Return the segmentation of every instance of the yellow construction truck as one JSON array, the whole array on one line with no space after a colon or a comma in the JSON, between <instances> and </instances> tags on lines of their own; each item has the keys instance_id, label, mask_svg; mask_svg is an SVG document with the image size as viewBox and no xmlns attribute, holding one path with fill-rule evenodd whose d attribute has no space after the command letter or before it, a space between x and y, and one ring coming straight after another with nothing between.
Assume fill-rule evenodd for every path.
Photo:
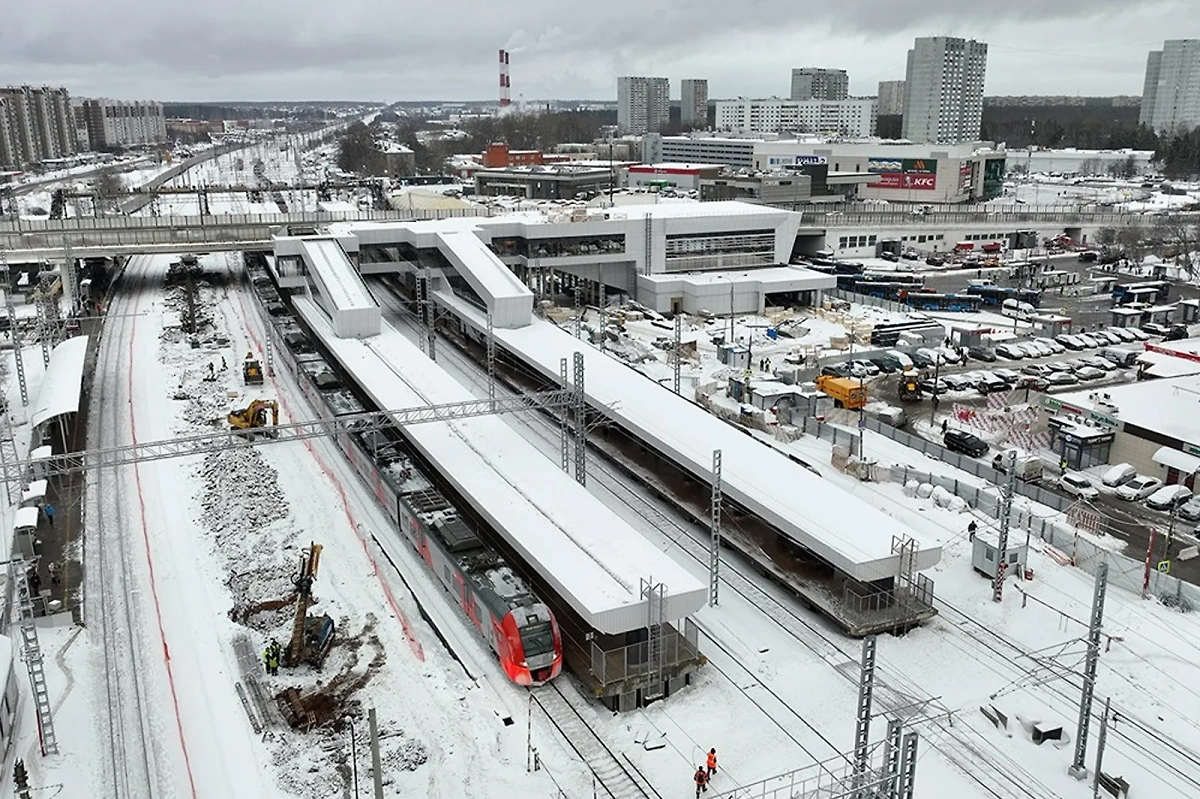
<instances>
[{"instance_id":1,"label":"yellow construction truck","mask_svg":"<svg viewBox=\"0 0 1200 799\"><path fill-rule=\"evenodd\" d=\"M867 389L859 380L828 375L818 375L815 381L818 390L833 398L836 406L855 410L863 408L867 402Z\"/></svg>"}]
</instances>

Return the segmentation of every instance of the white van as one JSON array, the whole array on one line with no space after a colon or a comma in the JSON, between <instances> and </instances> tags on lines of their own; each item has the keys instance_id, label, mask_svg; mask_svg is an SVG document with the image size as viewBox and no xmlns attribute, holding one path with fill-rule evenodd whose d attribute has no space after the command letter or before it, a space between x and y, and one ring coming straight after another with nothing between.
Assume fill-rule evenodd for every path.
<instances>
[{"instance_id":1,"label":"white van","mask_svg":"<svg viewBox=\"0 0 1200 799\"><path fill-rule=\"evenodd\" d=\"M1035 310L1031 304L1013 299L1005 299L1002 304L1002 314L1011 318L1025 318L1033 314Z\"/></svg>"}]
</instances>

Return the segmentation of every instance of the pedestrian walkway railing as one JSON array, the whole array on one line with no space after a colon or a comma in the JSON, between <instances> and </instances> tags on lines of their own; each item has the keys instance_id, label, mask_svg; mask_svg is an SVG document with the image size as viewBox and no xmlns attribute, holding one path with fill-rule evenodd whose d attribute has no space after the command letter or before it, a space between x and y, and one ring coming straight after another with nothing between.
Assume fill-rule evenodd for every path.
<instances>
[{"instance_id":1,"label":"pedestrian walkway railing","mask_svg":"<svg viewBox=\"0 0 1200 799\"><path fill-rule=\"evenodd\" d=\"M684 619L681 627L677 624L666 624L658 642L660 663L651 663L649 641L643 641L613 648L603 648L595 639L591 643L591 670L594 677L604 686L649 676L657 676L660 664L664 675L669 675L673 666L693 663L699 659L698 638L698 629L690 619Z\"/></svg>"}]
</instances>

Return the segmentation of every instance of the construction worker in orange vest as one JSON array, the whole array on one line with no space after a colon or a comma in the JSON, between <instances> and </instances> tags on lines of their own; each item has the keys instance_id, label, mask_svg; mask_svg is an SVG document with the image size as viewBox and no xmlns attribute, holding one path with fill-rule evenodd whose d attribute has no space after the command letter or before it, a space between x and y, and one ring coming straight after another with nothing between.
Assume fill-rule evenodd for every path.
<instances>
[{"instance_id":1,"label":"construction worker in orange vest","mask_svg":"<svg viewBox=\"0 0 1200 799\"><path fill-rule=\"evenodd\" d=\"M715 774L717 770L717 758L715 748L711 748L707 756L707 773L709 777Z\"/></svg>"},{"instance_id":2,"label":"construction worker in orange vest","mask_svg":"<svg viewBox=\"0 0 1200 799\"><path fill-rule=\"evenodd\" d=\"M702 766L698 766L694 778L696 785L696 793L697 799L699 799L702 790L707 792L708 774Z\"/></svg>"}]
</instances>

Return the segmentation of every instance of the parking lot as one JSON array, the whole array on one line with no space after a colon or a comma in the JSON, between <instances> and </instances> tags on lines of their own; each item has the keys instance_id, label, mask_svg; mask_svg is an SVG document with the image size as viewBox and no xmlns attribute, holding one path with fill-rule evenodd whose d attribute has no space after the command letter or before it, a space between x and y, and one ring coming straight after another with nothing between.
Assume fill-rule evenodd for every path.
<instances>
[{"instance_id":1,"label":"parking lot","mask_svg":"<svg viewBox=\"0 0 1200 799\"><path fill-rule=\"evenodd\" d=\"M995 360L972 359L964 350L965 359L950 353L958 362L943 361L939 366L925 365L918 369L926 389L921 400L902 403L910 420L909 431L941 444L940 428L931 421L945 416L952 404L984 409L989 393L1008 392L1007 404L1027 403L1037 406L1044 395L1094 389L1137 380L1137 367L1100 362L1099 352L1105 349L1142 349L1141 340L1113 344L1109 340L1069 350L1064 342L1041 342L1039 348L1020 348L1007 357L996 352ZM1125 553L1137 559L1145 555L1151 525L1164 534L1170 525L1173 529L1171 555L1176 559L1181 550L1198 543L1194 531L1198 523L1181 518L1148 508L1143 500L1129 501L1117 497L1113 490L1099 486L1099 477L1087 475L1101 491L1091 502L1103 516L1102 529L1128 543ZM864 378L872 398L899 405L900 371L881 372ZM1191 582L1200 583L1200 558L1187 561L1173 560L1172 573ZM1058 485L1057 465L1047 464L1041 485L1065 497L1071 496ZM935 412L931 391L935 374L940 384L939 405ZM1165 557L1165 540L1161 534L1157 541L1154 563ZM1032 433L1046 433L1045 415L1040 413ZM1057 374L1070 375L1067 382L1051 383L1045 377ZM990 465L996 450L991 450L977 459ZM984 372L1000 380L987 382L994 388L986 388ZM937 353L944 358L949 353ZM916 352L904 349L905 354Z\"/></svg>"}]
</instances>

